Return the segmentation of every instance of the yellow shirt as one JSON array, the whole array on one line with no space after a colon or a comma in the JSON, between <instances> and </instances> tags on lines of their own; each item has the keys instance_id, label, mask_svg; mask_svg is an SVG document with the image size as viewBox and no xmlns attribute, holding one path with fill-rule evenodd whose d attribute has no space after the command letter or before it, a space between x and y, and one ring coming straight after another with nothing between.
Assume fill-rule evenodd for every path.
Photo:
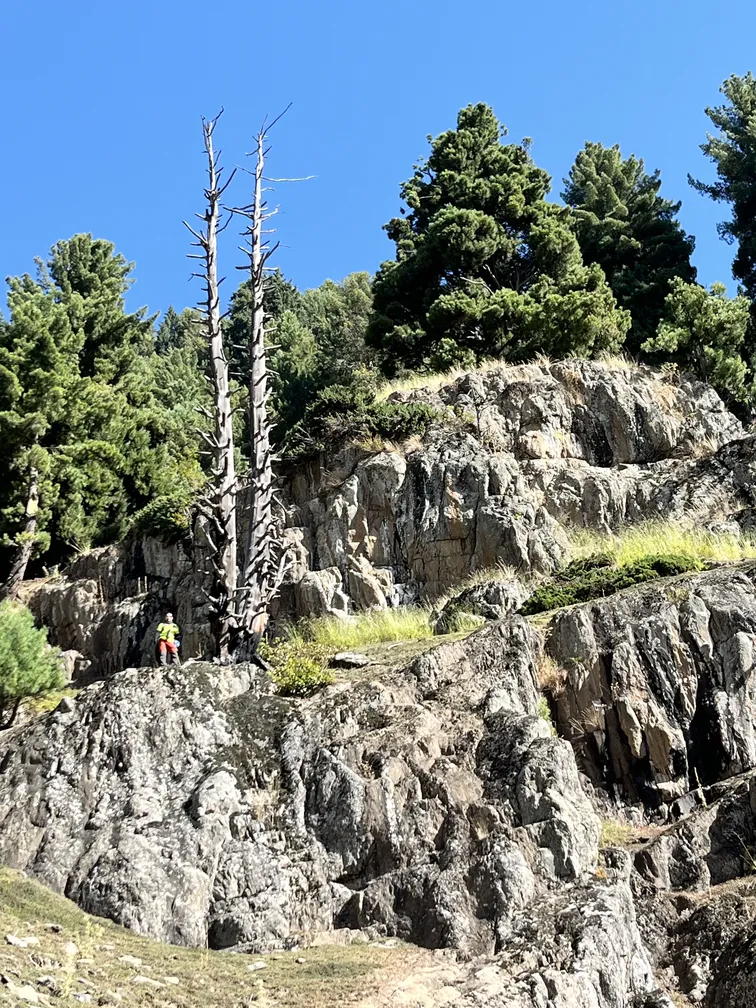
<instances>
[{"instance_id":1,"label":"yellow shirt","mask_svg":"<svg viewBox=\"0 0 756 1008\"><path fill-rule=\"evenodd\" d=\"M159 639L172 643L179 634L179 628L177 624L173 623L162 623L157 627L158 631Z\"/></svg>"}]
</instances>

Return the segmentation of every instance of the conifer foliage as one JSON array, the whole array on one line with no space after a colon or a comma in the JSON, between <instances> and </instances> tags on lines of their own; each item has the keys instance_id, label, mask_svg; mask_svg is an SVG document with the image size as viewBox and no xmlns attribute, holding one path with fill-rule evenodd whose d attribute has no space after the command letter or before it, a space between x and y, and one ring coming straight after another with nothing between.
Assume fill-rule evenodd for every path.
<instances>
[{"instance_id":1,"label":"conifer foliage","mask_svg":"<svg viewBox=\"0 0 756 1008\"><path fill-rule=\"evenodd\" d=\"M386 232L396 244L397 260L383 265L374 284L374 312L367 340L382 352L384 372L391 374L403 368L437 369L490 357L519 360L541 351L558 356L572 354L588 356L621 347L630 319L618 306L599 266L584 264L571 224L569 211L545 200L551 183L548 174L533 163L527 143L503 143L505 131L488 105L478 104L460 110L456 127L431 142L431 154L400 189L409 212L387 223Z\"/></svg>"},{"instance_id":2,"label":"conifer foliage","mask_svg":"<svg viewBox=\"0 0 756 1008\"><path fill-rule=\"evenodd\" d=\"M21 700L25 697L37 695L63 686L62 662L59 650L48 647L46 631L35 627L31 611L11 601L0 602L0 729L8 728L13 721Z\"/></svg>"},{"instance_id":3,"label":"conifer foliage","mask_svg":"<svg viewBox=\"0 0 756 1008\"><path fill-rule=\"evenodd\" d=\"M161 387L162 375L153 347L152 322L143 311L127 313L123 302L133 267L106 241L81 234L53 246L47 263L38 263L38 275L9 279L9 323L0 329L0 469L10 477L0 484L0 577L10 595L24 572L17 561L45 551L47 563L58 563L76 550L116 539L126 531L130 516L154 498L198 479L196 436L181 423ZM38 500L31 524L29 511L32 488Z\"/></svg>"},{"instance_id":4,"label":"conifer foliage","mask_svg":"<svg viewBox=\"0 0 756 1008\"><path fill-rule=\"evenodd\" d=\"M631 312L632 326L626 341L626 350L637 354L643 341L653 336L663 313L665 300L670 291L670 281L677 278L689 283L695 279L696 272L690 261L695 241L686 235L676 218L681 205L659 196L661 181L659 170L650 175L645 171L644 162L632 155L624 160L618 145L608 148L590 141L578 155L565 184L563 198L573 212L573 225L585 263L600 265L619 305Z\"/></svg>"},{"instance_id":5,"label":"conifer foliage","mask_svg":"<svg viewBox=\"0 0 756 1008\"><path fill-rule=\"evenodd\" d=\"M701 148L714 164L717 172L717 180L710 184L690 178L691 184L699 191L720 202L729 203L732 212L731 218L719 225L719 233L726 241L737 243L737 251L733 265L733 276L743 284L744 291L752 302L756 299L756 79L750 71L744 76L731 75L720 88L726 100L723 105L705 109L717 132L709 136Z\"/></svg>"}]
</instances>

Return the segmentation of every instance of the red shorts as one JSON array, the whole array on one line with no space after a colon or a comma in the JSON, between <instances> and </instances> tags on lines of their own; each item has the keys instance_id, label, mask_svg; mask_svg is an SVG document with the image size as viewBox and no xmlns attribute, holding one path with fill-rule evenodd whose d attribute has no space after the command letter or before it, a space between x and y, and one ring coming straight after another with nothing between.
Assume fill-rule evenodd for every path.
<instances>
[{"instance_id":1,"label":"red shorts","mask_svg":"<svg viewBox=\"0 0 756 1008\"><path fill-rule=\"evenodd\" d=\"M173 642L161 639L159 642L159 652L162 657L167 653L177 657L178 653L177 645Z\"/></svg>"}]
</instances>

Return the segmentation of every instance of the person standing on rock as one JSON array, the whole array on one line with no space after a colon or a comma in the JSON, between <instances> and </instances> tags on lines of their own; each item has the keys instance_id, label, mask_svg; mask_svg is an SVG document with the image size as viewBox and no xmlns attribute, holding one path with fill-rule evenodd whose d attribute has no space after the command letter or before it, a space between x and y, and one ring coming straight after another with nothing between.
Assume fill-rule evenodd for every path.
<instances>
[{"instance_id":1,"label":"person standing on rock","mask_svg":"<svg viewBox=\"0 0 756 1008\"><path fill-rule=\"evenodd\" d=\"M166 613L165 622L159 624L157 630L157 635L160 663L162 667L168 664L179 664L179 658L178 650L179 646L179 626L173 622L173 613Z\"/></svg>"}]
</instances>

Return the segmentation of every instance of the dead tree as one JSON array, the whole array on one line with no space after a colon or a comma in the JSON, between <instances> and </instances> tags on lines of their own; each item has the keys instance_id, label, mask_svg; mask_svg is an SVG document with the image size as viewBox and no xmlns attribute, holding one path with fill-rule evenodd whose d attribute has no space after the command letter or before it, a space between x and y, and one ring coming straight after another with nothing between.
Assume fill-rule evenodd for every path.
<instances>
[{"instance_id":1,"label":"dead tree","mask_svg":"<svg viewBox=\"0 0 756 1008\"><path fill-rule=\"evenodd\" d=\"M235 470L233 420L228 361L223 347L219 290L217 236L228 224L221 224L221 199L235 172L221 185L222 168L218 167L218 157L213 146L213 134L222 110L213 120L202 119L204 146L207 159L208 184L204 191L206 206L204 213L196 215L205 225L197 231L184 221L196 241L192 244L201 251L192 257L203 261L203 272L192 274L203 279L205 296L200 305L210 357L210 377L213 393L213 409L208 414L213 423L213 433L201 435L208 445L213 461L208 490L199 505L202 526L209 548L214 577L214 591L207 594L214 608L218 657L223 663L231 660L236 628L235 608L237 597L237 478Z\"/></svg>"},{"instance_id":2,"label":"dead tree","mask_svg":"<svg viewBox=\"0 0 756 1008\"><path fill-rule=\"evenodd\" d=\"M39 499L38 484L38 471L34 465L30 464L24 529L18 539L17 553L11 568L10 574L0 590L0 601L9 598L15 598L24 576L35 545L38 516Z\"/></svg>"},{"instance_id":3,"label":"dead tree","mask_svg":"<svg viewBox=\"0 0 756 1008\"><path fill-rule=\"evenodd\" d=\"M269 125L265 122L258 133L253 154L255 158L253 202L232 211L249 221L244 233L245 245L241 248L250 261L239 269L249 270L252 295L252 312L248 340L249 381L248 388L248 404L250 464L246 506L248 526L237 606L237 616L240 630L249 641L254 652L266 627L270 605L280 589L286 569L287 557L282 541L280 516L276 514L275 486L271 440L272 426L268 407L270 394L266 356L266 317L264 297L267 263L278 247L278 242L271 244L268 236L274 232L265 226L278 210L269 208L264 194L269 190L263 183L267 180L264 174L268 131L281 117Z\"/></svg>"}]
</instances>

